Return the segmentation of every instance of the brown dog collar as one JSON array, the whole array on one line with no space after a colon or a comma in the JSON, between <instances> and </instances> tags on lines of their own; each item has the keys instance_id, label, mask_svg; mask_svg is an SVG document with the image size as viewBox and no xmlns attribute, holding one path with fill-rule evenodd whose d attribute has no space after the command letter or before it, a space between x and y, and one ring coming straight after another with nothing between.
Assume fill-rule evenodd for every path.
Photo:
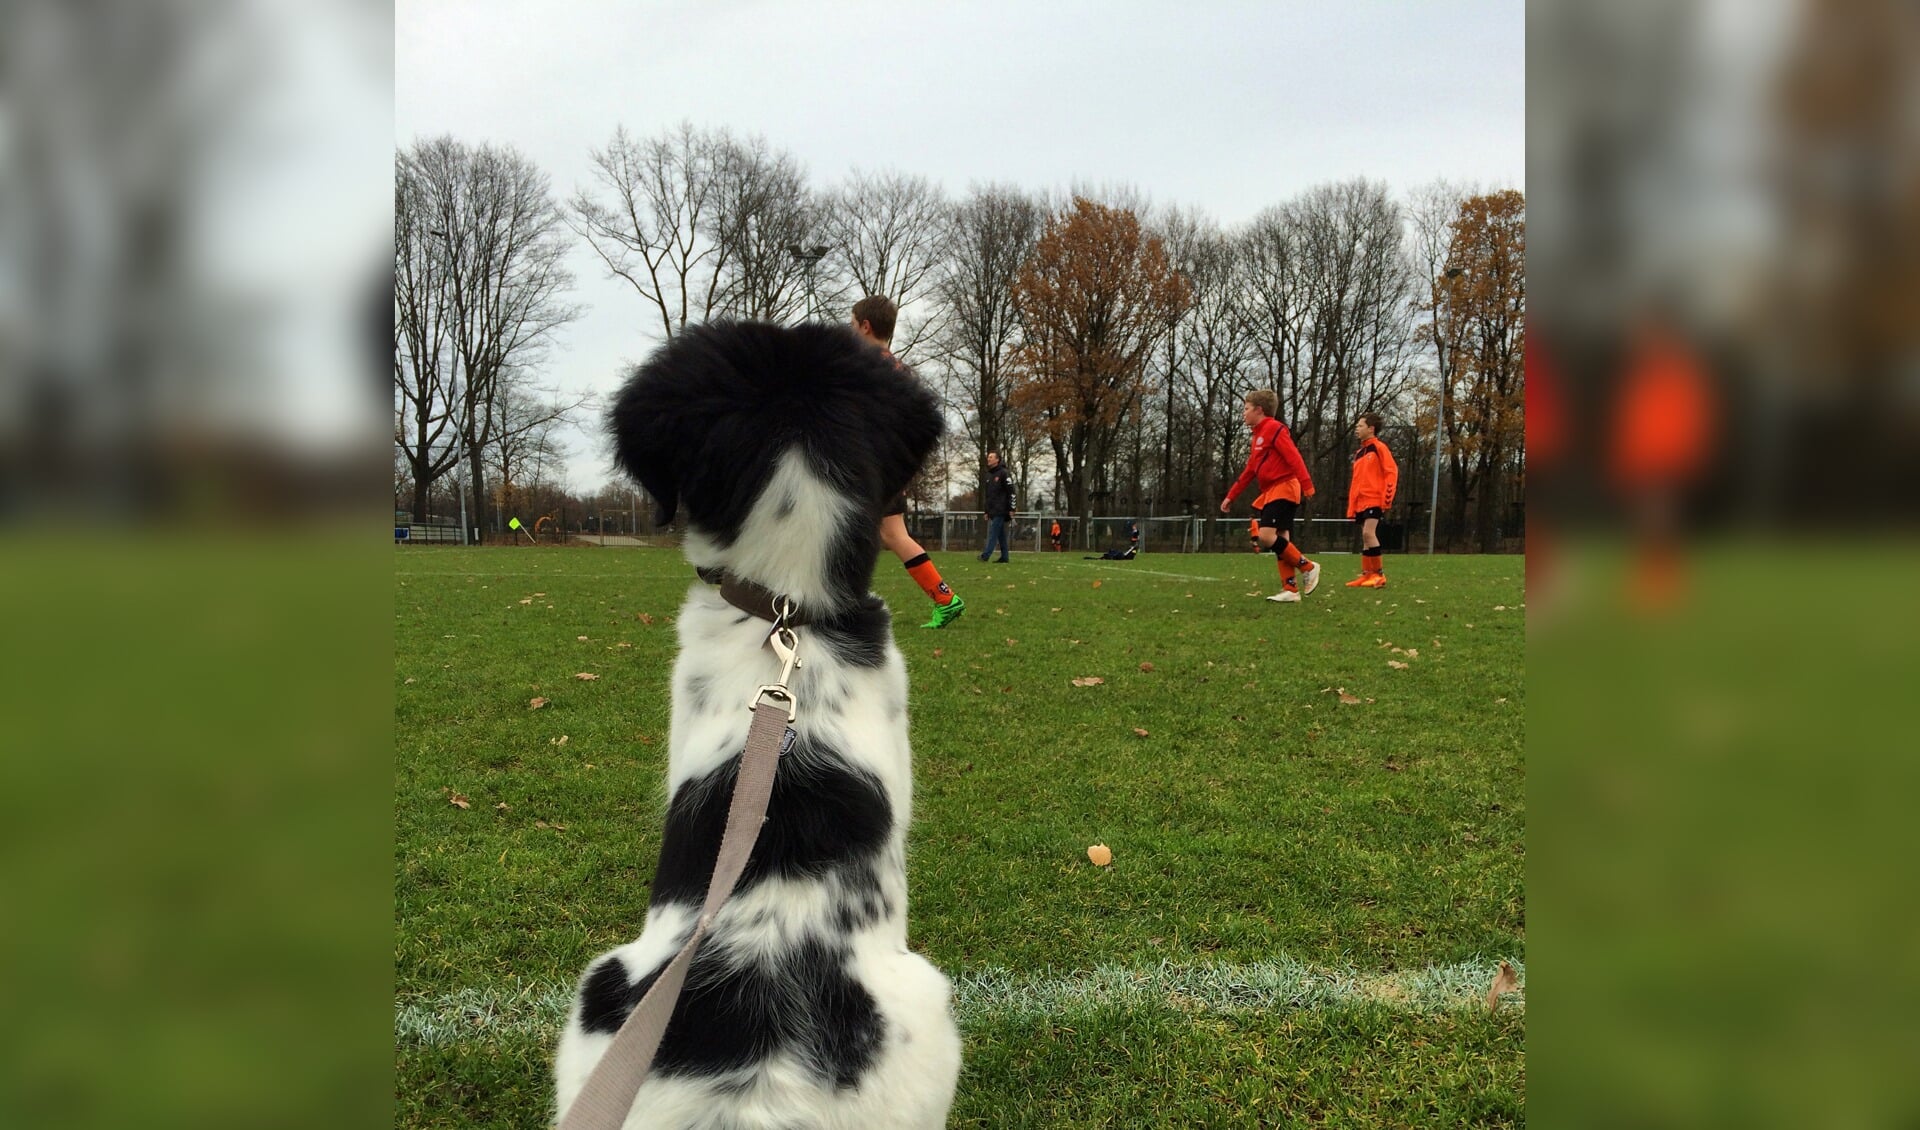
<instances>
[{"instance_id":1,"label":"brown dog collar","mask_svg":"<svg viewBox=\"0 0 1920 1130\"><path fill-rule=\"evenodd\" d=\"M812 615L789 598L775 593L761 585L736 577L719 568L700 568L695 570L702 581L718 586L720 596L738 609L758 618L796 628L806 626L814 621ZM783 619L780 613L783 607L786 611Z\"/></svg>"}]
</instances>

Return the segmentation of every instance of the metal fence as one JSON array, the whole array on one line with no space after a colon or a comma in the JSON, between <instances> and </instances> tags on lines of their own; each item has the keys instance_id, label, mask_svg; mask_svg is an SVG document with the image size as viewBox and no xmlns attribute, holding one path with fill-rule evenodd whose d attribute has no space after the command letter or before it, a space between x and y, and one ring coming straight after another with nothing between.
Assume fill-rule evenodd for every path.
<instances>
[{"instance_id":1,"label":"metal fence","mask_svg":"<svg viewBox=\"0 0 1920 1130\"><path fill-rule=\"evenodd\" d=\"M1062 528L1059 550L1087 553L1135 545L1140 553L1238 552L1251 548L1247 516L1217 517L1211 522L1199 514L1153 517L1095 516L1084 523L1076 517L1040 511L1015 514L1009 525L1008 543L1012 551L1053 552L1052 526L1057 520ZM909 533L923 545L948 553L967 550L977 553L985 547L988 523L983 511L930 511L908 516ZM1359 528L1347 518L1303 518L1295 521L1295 536L1304 550L1321 553L1358 552ZM1377 527L1384 548L1390 553L1406 553L1410 529L1405 521L1389 520ZM1128 530L1129 523L1138 524L1138 542L1133 541Z\"/></svg>"}]
</instances>

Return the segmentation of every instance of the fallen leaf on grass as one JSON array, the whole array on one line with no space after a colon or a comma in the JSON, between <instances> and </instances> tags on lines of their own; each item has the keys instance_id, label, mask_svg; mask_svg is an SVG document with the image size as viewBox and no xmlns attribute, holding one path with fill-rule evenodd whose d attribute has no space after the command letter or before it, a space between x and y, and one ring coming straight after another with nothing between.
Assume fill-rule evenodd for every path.
<instances>
[{"instance_id":1,"label":"fallen leaf on grass","mask_svg":"<svg viewBox=\"0 0 1920 1130\"><path fill-rule=\"evenodd\" d=\"M449 803L453 806L465 810L470 808L470 802L469 798L456 792L449 795Z\"/></svg>"},{"instance_id":2,"label":"fallen leaf on grass","mask_svg":"<svg viewBox=\"0 0 1920 1130\"><path fill-rule=\"evenodd\" d=\"M518 603L522 605L531 605L533 601L532 597L521 599Z\"/></svg>"},{"instance_id":3,"label":"fallen leaf on grass","mask_svg":"<svg viewBox=\"0 0 1920 1130\"><path fill-rule=\"evenodd\" d=\"M536 697L530 700L529 705L529 709L541 709L549 703L549 699L545 697Z\"/></svg>"},{"instance_id":4,"label":"fallen leaf on grass","mask_svg":"<svg viewBox=\"0 0 1920 1130\"><path fill-rule=\"evenodd\" d=\"M1097 866L1106 866L1112 862L1112 852L1105 844L1094 844L1089 847L1087 851L1090 862Z\"/></svg>"},{"instance_id":5,"label":"fallen leaf on grass","mask_svg":"<svg viewBox=\"0 0 1920 1130\"><path fill-rule=\"evenodd\" d=\"M1155 670L1154 665L1150 662L1143 662L1139 665L1139 669L1143 672L1151 672Z\"/></svg>"},{"instance_id":6,"label":"fallen leaf on grass","mask_svg":"<svg viewBox=\"0 0 1920 1130\"><path fill-rule=\"evenodd\" d=\"M1102 580L1094 580L1091 587L1096 588L1096 589L1102 586Z\"/></svg>"},{"instance_id":7,"label":"fallen leaf on grass","mask_svg":"<svg viewBox=\"0 0 1920 1130\"><path fill-rule=\"evenodd\" d=\"M1507 610L1507 606L1503 605L1497 605L1493 607L1493 611L1499 612Z\"/></svg>"},{"instance_id":8,"label":"fallen leaf on grass","mask_svg":"<svg viewBox=\"0 0 1920 1130\"><path fill-rule=\"evenodd\" d=\"M624 649L630 649L632 646L630 642L621 641L615 645L617 648Z\"/></svg>"},{"instance_id":9,"label":"fallen leaf on grass","mask_svg":"<svg viewBox=\"0 0 1920 1130\"><path fill-rule=\"evenodd\" d=\"M1499 971L1494 979L1487 996L1487 1002L1490 1013L1497 1008L1500 996L1516 991L1519 987L1517 975L1510 963L1502 960Z\"/></svg>"},{"instance_id":10,"label":"fallen leaf on grass","mask_svg":"<svg viewBox=\"0 0 1920 1130\"><path fill-rule=\"evenodd\" d=\"M1405 662L1394 660L1388 660L1387 665L1391 668L1401 670L1408 669L1410 665Z\"/></svg>"},{"instance_id":11,"label":"fallen leaf on grass","mask_svg":"<svg viewBox=\"0 0 1920 1130\"><path fill-rule=\"evenodd\" d=\"M1054 607L1049 610L1053 613L1057 613L1063 610L1059 607Z\"/></svg>"},{"instance_id":12,"label":"fallen leaf on grass","mask_svg":"<svg viewBox=\"0 0 1920 1130\"><path fill-rule=\"evenodd\" d=\"M1140 738L1145 738L1149 736L1149 731L1143 728L1133 727L1133 733Z\"/></svg>"},{"instance_id":13,"label":"fallen leaf on grass","mask_svg":"<svg viewBox=\"0 0 1920 1130\"><path fill-rule=\"evenodd\" d=\"M409 677L404 680L404 685L412 685L415 681L414 677Z\"/></svg>"},{"instance_id":14,"label":"fallen leaf on grass","mask_svg":"<svg viewBox=\"0 0 1920 1130\"><path fill-rule=\"evenodd\" d=\"M495 809L499 811L510 811L510 806L504 801L496 804Z\"/></svg>"},{"instance_id":15,"label":"fallen leaf on grass","mask_svg":"<svg viewBox=\"0 0 1920 1130\"><path fill-rule=\"evenodd\" d=\"M940 658L943 654L944 649L940 648L934 648L931 653L933 658Z\"/></svg>"},{"instance_id":16,"label":"fallen leaf on grass","mask_svg":"<svg viewBox=\"0 0 1920 1130\"><path fill-rule=\"evenodd\" d=\"M1011 646L1017 645L1018 641L1013 638L1006 638L1005 641L1006 645Z\"/></svg>"},{"instance_id":17,"label":"fallen leaf on grass","mask_svg":"<svg viewBox=\"0 0 1920 1130\"><path fill-rule=\"evenodd\" d=\"M1350 694L1343 689L1345 688L1339 688L1338 693L1339 701L1344 704L1359 704L1362 700L1358 697Z\"/></svg>"},{"instance_id":18,"label":"fallen leaf on grass","mask_svg":"<svg viewBox=\"0 0 1920 1130\"><path fill-rule=\"evenodd\" d=\"M1410 648L1405 650L1405 655L1410 659L1418 658L1419 654L1418 649Z\"/></svg>"},{"instance_id":19,"label":"fallen leaf on grass","mask_svg":"<svg viewBox=\"0 0 1920 1130\"><path fill-rule=\"evenodd\" d=\"M548 594L544 592L536 592L532 595L535 597L544 597Z\"/></svg>"},{"instance_id":20,"label":"fallen leaf on grass","mask_svg":"<svg viewBox=\"0 0 1920 1130\"><path fill-rule=\"evenodd\" d=\"M645 625L651 625L654 619L650 614L643 612L638 612L635 618Z\"/></svg>"},{"instance_id":21,"label":"fallen leaf on grass","mask_svg":"<svg viewBox=\"0 0 1920 1130\"><path fill-rule=\"evenodd\" d=\"M585 635L580 635L576 637L577 641L585 642L589 640L589 637Z\"/></svg>"},{"instance_id":22,"label":"fallen leaf on grass","mask_svg":"<svg viewBox=\"0 0 1920 1130\"><path fill-rule=\"evenodd\" d=\"M1104 679L1100 677L1075 677L1071 681L1074 686L1092 686L1099 685L1104 683Z\"/></svg>"},{"instance_id":23,"label":"fallen leaf on grass","mask_svg":"<svg viewBox=\"0 0 1920 1130\"><path fill-rule=\"evenodd\" d=\"M568 744L569 738L566 734L550 740L550 744L557 746Z\"/></svg>"},{"instance_id":24,"label":"fallen leaf on grass","mask_svg":"<svg viewBox=\"0 0 1920 1130\"><path fill-rule=\"evenodd\" d=\"M583 681L593 681L601 678L598 674L587 672L579 672L573 676L575 679Z\"/></svg>"}]
</instances>

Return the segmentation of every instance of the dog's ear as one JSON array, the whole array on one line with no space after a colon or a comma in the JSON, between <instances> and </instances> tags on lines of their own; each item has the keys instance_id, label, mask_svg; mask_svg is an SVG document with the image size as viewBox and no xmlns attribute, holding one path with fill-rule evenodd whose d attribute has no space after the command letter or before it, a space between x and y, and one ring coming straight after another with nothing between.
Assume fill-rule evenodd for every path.
<instances>
[{"instance_id":1,"label":"dog's ear","mask_svg":"<svg viewBox=\"0 0 1920 1130\"><path fill-rule=\"evenodd\" d=\"M896 383L887 399L886 408L887 421L881 434L890 436L896 441L882 447L883 477L894 482L884 495L888 499L908 486L913 477L920 472L945 430L945 422L936 397L926 385L917 379L909 377Z\"/></svg>"},{"instance_id":2,"label":"dog's ear","mask_svg":"<svg viewBox=\"0 0 1920 1130\"><path fill-rule=\"evenodd\" d=\"M616 396L607 418L608 430L612 435L616 465L641 484L655 504L654 521L657 527L670 524L678 508L680 491L676 472L677 446L684 438L670 423L660 401L663 389L656 373L652 380L643 366L629 372L628 380Z\"/></svg>"}]
</instances>

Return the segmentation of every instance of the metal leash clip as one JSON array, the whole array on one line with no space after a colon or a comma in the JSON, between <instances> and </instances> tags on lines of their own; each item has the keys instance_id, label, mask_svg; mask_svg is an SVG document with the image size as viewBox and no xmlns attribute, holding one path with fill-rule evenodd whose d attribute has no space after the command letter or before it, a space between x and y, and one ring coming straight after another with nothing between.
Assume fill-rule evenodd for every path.
<instances>
[{"instance_id":1,"label":"metal leash clip","mask_svg":"<svg viewBox=\"0 0 1920 1130\"><path fill-rule=\"evenodd\" d=\"M794 722L797 716L797 699L787 685L794 669L805 665L797 656L797 635L793 629L786 626L785 621L794 611L796 606L790 597L781 596L776 607L776 617L766 642L783 664L776 683L759 686L749 704L749 710L757 709L763 699L771 698L785 702L788 722Z\"/></svg>"}]
</instances>

